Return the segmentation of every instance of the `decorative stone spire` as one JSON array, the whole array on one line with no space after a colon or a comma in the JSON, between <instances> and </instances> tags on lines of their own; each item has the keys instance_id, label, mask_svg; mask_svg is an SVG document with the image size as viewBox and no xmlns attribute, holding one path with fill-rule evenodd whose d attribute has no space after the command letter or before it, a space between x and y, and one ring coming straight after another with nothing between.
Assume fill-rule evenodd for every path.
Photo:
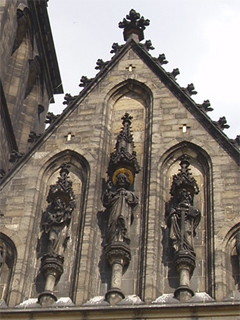
<instances>
[{"instance_id":1,"label":"decorative stone spire","mask_svg":"<svg viewBox=\"0 0 240 320\"><path fill-rule=\"evenodd\" d=\"M150 23L150 21L142 16L141 18L139 13L137 13L133 8L126 17L126 19L124 18L122 22L119 22L119 28L123 28L124 30L123 34L124 36L124 40L126 41L131 38L133 38L138 42L144 39L144 35L143 32L145 29Z\"/></svg>"},{"instance_id":2,"label":"decorative stone spire","mask_svg":"<svg viewBox=\"0 0 240 320\"><path fill-rule=\"evenodd\" d=\"M135 174L140 173L140 168L136 157L136 153L134 150L134 146L133 137L130 130L132 117L127 113L122 117L122 122L123 126L121 131L118 136L115 148L115 151L110 154L110 159L107 173L108 173L109 178L115 185L116 181L116 177L123 169L127 173L130 180L132 186Z\"/></svg>"},{"instance_id":3,"label":"decorative stone spire","mask_svg":"<svg viewBox=\"0 0 240 320\"><path fill-rule=\"evenodd\" d=\"M189 161L189 157L185 154L180 158L181 162L180 163L181 169L179 169L180 172L176 175L173 176L173 180L171 188L170 193L173 196L179 195L182 190L186 189L191 195L193 199L194 195L199 193L199 188L195 179L190 171L189 166L190 165Z\"/></svg>"}]
</instances>

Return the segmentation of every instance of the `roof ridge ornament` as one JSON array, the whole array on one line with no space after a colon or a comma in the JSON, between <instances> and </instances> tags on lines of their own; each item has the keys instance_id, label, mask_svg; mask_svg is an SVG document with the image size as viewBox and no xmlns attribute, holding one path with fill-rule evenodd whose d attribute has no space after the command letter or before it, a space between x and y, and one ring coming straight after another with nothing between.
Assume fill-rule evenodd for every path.
<instances>
[{"instance_id":1,"label":"roof ridge ornament","mask_svg":"<svg viewBox=\"0 0 240 320\"><path fill-rule=\"evenodd\" d=\"M124 30L123 34L124 36L124 40L127 41L127 40L132 38L138 41L140 41L144 39L144 37L143 30L150 24L150 20L145 18L138 13L133 9L132 8L127 16L126 14L126 18L124 18L122 22L119 22L119 28L123 28Z\"/></svg>"}]
</instances>

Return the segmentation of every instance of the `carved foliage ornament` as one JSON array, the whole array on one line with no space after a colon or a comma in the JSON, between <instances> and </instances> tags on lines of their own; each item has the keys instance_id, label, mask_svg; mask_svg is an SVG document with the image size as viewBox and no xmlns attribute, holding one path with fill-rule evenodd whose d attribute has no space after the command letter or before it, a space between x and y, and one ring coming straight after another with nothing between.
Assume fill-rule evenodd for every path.
<instances>
[{"instance_id":1,"label":"carved foliage ornament","mask_svg":"<svg viewBox=\"0 0 240 320\"><path fill-rule=\"evenodd\" d=\"M132 9L126 17L126 19L124 18L122 22L119 22L119 28L123 28L124 30L124 40L126 41L128 37L129 34L133 33L137 33L139 37L139 41L144 40L143 31L150 23L150 21L142 16L141 18L139 13L138 13L133 9Z\"/></svg>"}]
</instances>

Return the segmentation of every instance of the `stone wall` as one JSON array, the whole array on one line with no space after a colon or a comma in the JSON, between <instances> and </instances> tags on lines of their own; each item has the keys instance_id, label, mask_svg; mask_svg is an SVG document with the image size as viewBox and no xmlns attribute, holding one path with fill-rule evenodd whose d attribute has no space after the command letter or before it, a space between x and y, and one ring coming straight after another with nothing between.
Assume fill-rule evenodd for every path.
<instances>
[{"instance_id":1,"label":"stone wall","mask_svg":"<svg viewBox=\"0 0 240 320\"><path fill-rule=\"evenodd\" d=\"M234 280L228 277L228 283L224 274L232 272L223 262L224 240L229 230L239 223L239 183L231 183L239 181L239 168L235 161L228 155L194 117L163 84L160 80L139 58L133 50L129 49L104 77L97 81L85 95L77 100L48 130L41 141L5 183L1 191L1 209L3 214L0 231L13 240L17 250L17 258L11 291L8 301L10 307L30 298L37 298L36 278L40 267L40 261L36 250L41 229L41 216L46 207L46 196L49 186L55 178L60 166L64 162L68 162L78 198L78 204L75 210L71 235L67 247L64 274L57 285L55 294L59 297L70 296L75 304L80 305L97 296L103 296L108 289L110 270L103 258L103 239L101 233L101 227L104 223L103 217L104 209L101 201L108 162L115 143L114 139L121 128L121 118L127 110L133 116L132 125L133 137L136 144L137 158L141 167L141 173L136 176L134 189L140 200L131 229L131 251L132 257L129 267L123 275L122 289L126 295L137 295L146 303L150 303L163 294L173 294L178 283L169 281L169 264L164 263L164 235L166 237L165 204L169 199L169 191L172 175L178 172L180 155L187 153L192 160L192 171L201 186L199 198L195 200L202 211L202 220L195 240L197 259L197 266L191 281L194 292L205 291L215 299L221 301L232 291ZM84 176L85 190L83 195L80 188ZM181 127L185 124L190 128L183 134ZM135 67L131 73L126 68L130 63ZM70 131L73 136L70 141L66 141L66 136ZM173 272L173 279L177 277Z\"/></svg>"}]
</instances>

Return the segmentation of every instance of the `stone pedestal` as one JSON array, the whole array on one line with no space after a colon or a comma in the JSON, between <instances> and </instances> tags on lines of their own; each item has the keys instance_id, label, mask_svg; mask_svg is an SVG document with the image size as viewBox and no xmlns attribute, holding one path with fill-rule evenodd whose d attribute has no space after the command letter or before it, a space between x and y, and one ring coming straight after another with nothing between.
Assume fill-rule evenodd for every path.
<instances>
[{"instance_id":1,"label":"stone pedestal","mask_svg":"<svg viewBox=\"0 0 240 320\"><path fill-rule=\"evenodd\" d=\"M48 291L47 290L43 291L40 295L39 293L38 299L38 303L40 303L42 307L47 307L57 301L57 298L52 291Z\"/></svg>"},{"instance_id":2,"label":"stone pedestal","mask_svg":"<svg viewBox=\"0 0 240 320\"><path fill-rule=\"evenodd\" d=\"M195 253L184 250L180 250L175 254L174 261L174 262L176 270L179 274L179 287L175 290L174 295L180 302L186 302L190 300L194 294L194 293L190 288L190 280L192 273L195 268Z\"/></svg>"},{"instance_id":3,"label":"stone pedestal","mask_svg":"<svg viewBox=\"0 0 240 320\"><path fill-rule=\"evenodd\" d=\"M54 287L63 273L63 265L64 259L63 257L56 254L47 254L43 256L41 263L41 270L46 279L44 291L40 294L38 298L38 302L44 307L46 307L57 301L57 297L53 294Z\"/></svg>"},{"instance_id":4,"label":"stone pedestal","mask_svg":"<svg viewBox=\"0 0 240 320\"><path fill-rule=\"evenodd\" d=\"M111 287L108 291L105 296L105 298L111 305L115 305L123 299L125 298L125 297L121 290L121 284L123 268L126 267L131 259L130 251L129 247L124 243L122 242L113 242L106 247L105 252L106 258L108 262L112 268L111 283Z\"/></svg>"}]
</instances>

